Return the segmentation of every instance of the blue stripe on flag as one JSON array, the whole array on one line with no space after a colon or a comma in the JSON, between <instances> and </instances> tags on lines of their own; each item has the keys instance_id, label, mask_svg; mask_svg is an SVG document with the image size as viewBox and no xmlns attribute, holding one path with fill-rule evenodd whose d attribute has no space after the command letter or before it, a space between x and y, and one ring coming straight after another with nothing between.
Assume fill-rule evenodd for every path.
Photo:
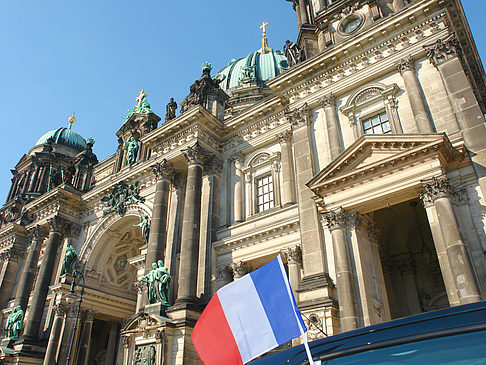
<instances>
[{"instance_id":1,"label":"blue stripe on flag","mask_svg":"<svg viewBox=\"0 0 486 365\"><path fill-rule=\"evenodd\" d=\"M279 262L279 256L266 265L250 273L252 279L273 331L276 339L279 345L286 343L292 339L301 335L301 334L294 310L297 310L297 317L301 322L303 330L307 330L295 303L292 292L292 301L290 298L285 281L288 281L286 274L282 272Z\"/></svg>"}]
</instances>

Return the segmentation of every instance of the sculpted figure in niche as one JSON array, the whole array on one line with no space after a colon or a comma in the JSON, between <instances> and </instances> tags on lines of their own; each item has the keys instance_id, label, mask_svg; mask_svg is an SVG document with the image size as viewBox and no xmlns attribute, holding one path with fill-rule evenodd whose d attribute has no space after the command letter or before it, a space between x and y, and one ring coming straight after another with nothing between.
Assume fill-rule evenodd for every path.
<instances>
[{"instance_id":1,"label":"sculpted figure in niche","mask_svg":"<svg viewBox=\"0 0 486 365\"><path fill-rule=\"evenodd\" d=\"M178 106L176 102L175 102L173 98L170 98L170 102L167 104L166 109L166 113L165 120L166 122L175 118L176 116L176 110Z\"/></svg>"},{"instance_id":2,"label":"sculpted figure in niche","mask_svg":"<svg viewBox=\"0 0 486 365\"><path fill-rule=\"evenodd\" d=\"M122 137L125 147L127 151L126 157L128 165L133 165L136 161L137 155L139 148L138 142L137 142L133 136L131 137L130 137L129 141L127 141Z\"/></svg>"},{"instance_id":3,"label":"sculpted figure in niche","mask_svg":"<svg viewBox=\"0 0 486 365\"><path fill-rule=\"evenodd\" d=\"M146 243L148 243L149 234L150 230L151 222L150 218L146 213L144 216L140 216L139 219L140 219L140 223L136 225L132 225L135 227L140 227L142 235Z\"/></svg>"},{"instance_id":4,"label":"sculpted figure in niche","mask_svg":"<svg viewBox=\"0 0 486 365\"><path fill-rule=\"evenodd\" d=\"M73 276L74 276L74 273L76 266L78 256L75 250L72 245L68 244L67 248L66 249L63 261L62 273L60 274L67 274Z\"/></svg>"},{"instance_id":5,"label":"sculpted figure in niche","mask_svg":"<svg viewBox=\"0 0 486 365\"><path fill-rule=\"evenodd\" d=\"M7 319L6 326L6 338L14 339L18 339L19 337L23 322L24 315L24 311L22 310L20 305L18 305L9 316Z\"/></svg>"}]
</instances>

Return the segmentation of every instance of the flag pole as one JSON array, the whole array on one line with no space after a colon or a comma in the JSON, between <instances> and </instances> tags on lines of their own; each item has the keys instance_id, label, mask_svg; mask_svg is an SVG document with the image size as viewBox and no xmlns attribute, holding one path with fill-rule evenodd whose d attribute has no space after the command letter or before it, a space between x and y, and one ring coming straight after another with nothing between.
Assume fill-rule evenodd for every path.
<instances>
[{"instance_id":1,"label":"flag pole","mask_svg":"<svg viewBox=\"0 0 486 365\"><path fill-rule=\"evenodd\" d=\"M304 343L304 347L305 347L309 362L310 365L316 365L313 360L312 357L309 346L308 345L307 338L305 334L305 333L302 332L302 327L301 330L302 333L301 333Z\"/></svg>"}]
</instances>

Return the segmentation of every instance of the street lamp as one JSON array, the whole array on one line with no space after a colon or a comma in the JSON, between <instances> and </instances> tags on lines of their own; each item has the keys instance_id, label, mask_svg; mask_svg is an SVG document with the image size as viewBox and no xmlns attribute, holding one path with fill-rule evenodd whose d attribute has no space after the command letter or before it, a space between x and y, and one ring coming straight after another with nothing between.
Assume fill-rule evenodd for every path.
<instances>
[{"instance_id":1,"label":"street lamp","mask_svg":"<svg viewBox=\"0 0 486 365\"><path fill-rule=\"evenodd\" d=\"M85 282L84 275L75 268L73 275L73 279L69 293L66 297L66 301L69 303L78 303L75 316L75 321L68 352L66 360L66 365L70 365L69 364L71 357L72 348L74 343L75 336L77 329L79 315L81 307L82 299L83 299ZM79 298L78 300L76 294L74 291L76 284L78 276L82 280L82 284L80 283L81 288Z\"/></svg>"}]
</instances>

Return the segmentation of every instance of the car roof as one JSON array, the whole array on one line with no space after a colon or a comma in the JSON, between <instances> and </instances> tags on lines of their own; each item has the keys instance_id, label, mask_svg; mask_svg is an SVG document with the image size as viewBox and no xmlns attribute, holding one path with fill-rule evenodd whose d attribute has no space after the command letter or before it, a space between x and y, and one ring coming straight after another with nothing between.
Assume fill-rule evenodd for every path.
<instances>
[{"instance_id":1,"label":"car roof","mask_svg":"<svg viewBox=\"0 0 486 365\"><path fill-rule=\"evenodd\" d=\"M308 343L314 357L317 353L321 356L326 354L343 355L347 353L363 351L372 348L388 346L395 344L394 342L410 342L416 340L424 339L424 336L433 337L450 334L455 332L486 328L486 301L434 311L390 321L339 334ZM254 365L275 364L294 364L301 363L307 358L303 344L284 351L263 357L248 364Z\"/></svg>"}]
</instances>

